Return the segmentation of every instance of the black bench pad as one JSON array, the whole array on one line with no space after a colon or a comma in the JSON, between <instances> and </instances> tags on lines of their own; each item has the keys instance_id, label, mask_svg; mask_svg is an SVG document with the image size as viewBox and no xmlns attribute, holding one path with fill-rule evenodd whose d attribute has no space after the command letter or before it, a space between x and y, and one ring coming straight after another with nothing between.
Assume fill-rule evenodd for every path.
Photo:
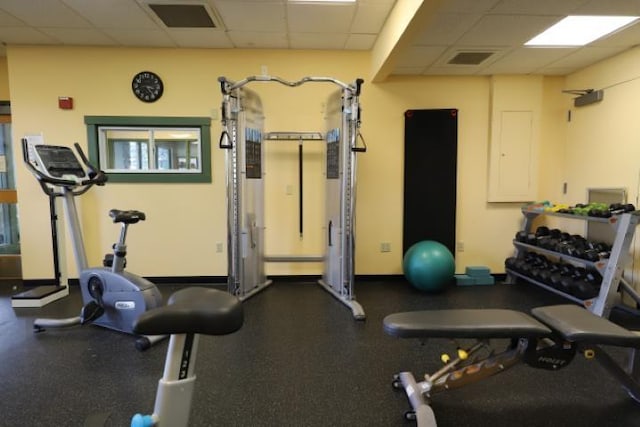
<instances>
[{"instance_id":1,"label":"black bench pad","mask_svg":"<svg viewBox=\"0 0 640 427\"><path fill-rule=\"evenodd\" d=\"M237 331L243 324L243 312L242 303L234 296L226 292L214 289L195 287L190 287L178 291L171 295L167 305L147 311L140 316L134 323L133 329L135 333L146 335L160 335L193 333L211 335L224 335Z\"/></svg>"},{"instance_id":2,"label":"black bench pad","mask_svg":"<svg viewBox=\"0 0 640 427\"><path fill-rule=\"evenodd\" d=\"M546 336L551 334L551 330L525 313L512 310L498 309L453 309L449 310L434 310L396 313L386 316L383 322L385 332L393 336L403 338L523 338L529 338Z\"/></svg>"},{"instance_id":3,"label":"black bench pad","mask_svg":"<svg viewBox=\"0 0 640 427\"><path fill-rule=\"evenodd\" d=\"M555 305L536 308L532 310L532 315L559 333L567 340L572 342L621 346L626 347L640 347L640 336L606 319L596 315L579 306L573 305Z\"/></svg>"}]
</instances>

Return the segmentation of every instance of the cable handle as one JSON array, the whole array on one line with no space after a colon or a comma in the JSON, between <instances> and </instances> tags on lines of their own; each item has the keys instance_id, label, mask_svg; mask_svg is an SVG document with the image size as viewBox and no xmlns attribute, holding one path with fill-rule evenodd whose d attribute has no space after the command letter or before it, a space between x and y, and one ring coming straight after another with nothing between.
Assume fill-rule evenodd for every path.
<instances>
[{"instance_id":1,"label":"cable handle","mask_svg":"<svg viewBox=\"0 0 640 427\"><path fill-rule=\"evenodd\" d=\"M108 176L101 170L92 164L86 156L79 143L75 142L74 147L78 153L79 156L87 168L89 177L89 180L85 180L81 182L81 185L94 185L103 186L108 180Z\"/></svg>"},{"instance_id":2,"label":"cable handle","mask_svg":"<svg viewBox=\"0 0 640 427\"><path fill-rule=\"evenodd\" d=\"M232 149L233 147L227 130L223 130L220 137L219 144L219 148L222 149ZM224 143L225 139L228 142Z\"/></svg>"}]
</instances>

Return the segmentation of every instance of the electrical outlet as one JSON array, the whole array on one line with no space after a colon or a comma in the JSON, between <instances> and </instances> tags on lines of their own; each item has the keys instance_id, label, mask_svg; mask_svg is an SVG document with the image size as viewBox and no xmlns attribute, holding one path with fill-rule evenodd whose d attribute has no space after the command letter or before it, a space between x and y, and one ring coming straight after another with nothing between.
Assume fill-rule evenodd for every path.
<instances>
[{"instance_id":1,"label":"electrical outlet","mask_svg":"<svg viewBox=\"0 0 640 427\"><path fill-rule=\"evenodd\" d=\"M216 252L218 253L222 253L223 251L223 243L221 242L217 242L216 245Z\"/></svg>"},{"instance_id":2,"label":"electrical outlet","mask_svg":"<svg viewBox=\"0 0 640 427\"><path fill-rule=\"evenodd\" d=\"M457 246L456 248L457 252L464 252L465 246L464 248L464 243L463 241L459 241L457 242Z\"/></svg>"},{"instance_id":3,"label":"electrical outlet","mask_svg":"<svg viewBox=\"0 0 640 427\"><path fill-rule=\"evenodd\" d=\"M380 252L391 252L391 247L389 242L382 242L380 245Z\"/></svg>"}]
</instances>

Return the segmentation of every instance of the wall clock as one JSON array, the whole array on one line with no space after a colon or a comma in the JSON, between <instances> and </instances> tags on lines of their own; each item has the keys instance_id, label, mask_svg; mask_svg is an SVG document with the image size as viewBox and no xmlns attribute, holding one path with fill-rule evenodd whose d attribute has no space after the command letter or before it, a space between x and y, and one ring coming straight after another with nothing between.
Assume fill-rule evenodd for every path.
<instances>
[{"instance_id":1,"label":"wall clock","mask_svg":"<svg viewBox=\"0 0 640 427\"><path fill-rule=\"evenodd\" d=\"M141 101L150 103L158 100L162 96L164 88L162 80L156 73L148 71L143 71L136 74L132 80L131 87L134 95Z\"/></svg>"}]
</instances>

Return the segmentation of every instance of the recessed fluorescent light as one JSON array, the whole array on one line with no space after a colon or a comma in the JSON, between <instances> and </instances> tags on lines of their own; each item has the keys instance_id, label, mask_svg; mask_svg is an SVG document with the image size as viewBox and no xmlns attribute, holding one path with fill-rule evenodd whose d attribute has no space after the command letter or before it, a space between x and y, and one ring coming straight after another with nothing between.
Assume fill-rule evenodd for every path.
<instances>
[{"instance_id":1,"label":"recessed fluorescent light","mask_svg":"<svg viewBox=\"0 0 640 427\"><path fill-rule=\"evenodd\" d=\"M637 20L638 16L568 16L524 44L527 46L583 46L589 43L615 31Z\"/></svg>"}]
</instances>

